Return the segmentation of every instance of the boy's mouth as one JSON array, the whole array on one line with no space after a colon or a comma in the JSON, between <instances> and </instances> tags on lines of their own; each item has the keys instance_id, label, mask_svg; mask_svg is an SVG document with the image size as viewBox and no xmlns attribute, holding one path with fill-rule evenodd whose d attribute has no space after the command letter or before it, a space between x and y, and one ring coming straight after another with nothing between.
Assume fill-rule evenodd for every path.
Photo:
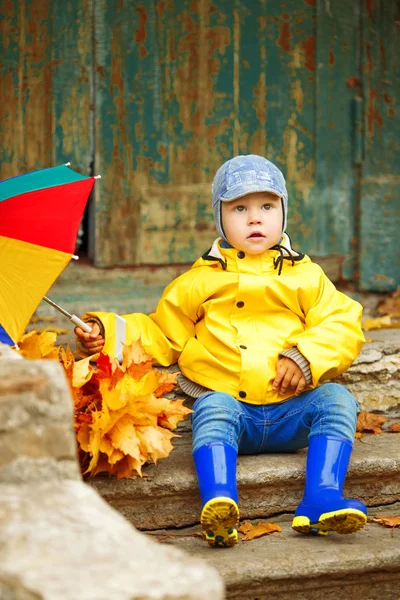
<instances>
[{"instance_id":1,"label":"boy's mouth","mask_svg":"<svg viewBox=\"0 0 400 600\"><path fill-rule=\"evenodd\" d=\"M254 232L249 236L247 237L249 238L264 238L265 236L260 232Z\"/></svg>"}]
</instances>

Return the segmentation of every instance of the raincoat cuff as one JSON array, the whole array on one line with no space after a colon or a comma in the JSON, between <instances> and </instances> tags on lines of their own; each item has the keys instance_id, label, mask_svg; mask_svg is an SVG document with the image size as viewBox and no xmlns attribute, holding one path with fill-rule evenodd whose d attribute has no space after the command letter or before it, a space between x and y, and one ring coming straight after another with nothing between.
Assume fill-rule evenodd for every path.
<instances>
[{"instance_id":1,"label":"raincoat cuff","mask_svg":"<svg viewBox=\"0 0 400 600\"><path fill-rule=\"evenodd\" d=\"M90 318L84 319L84 322L91 323L95 323L99 325L100 331L99 335L104 338L105 336L105 330L104 326L102 322L99 318L92 316Z\"/></svg>"},{"instance_id":2,"label":"raincoat cuff","mask_svg":"<svg viewBox=\"0 0 400 600\"><path fill-rule=\"evenodd\" d=\"M312 375L309 362L304 356L298 349L297 347L293 347L280 353L280 356L287 357L294 361L301 369L308 386L312 383Z\"/></svg>"}]
</instances>

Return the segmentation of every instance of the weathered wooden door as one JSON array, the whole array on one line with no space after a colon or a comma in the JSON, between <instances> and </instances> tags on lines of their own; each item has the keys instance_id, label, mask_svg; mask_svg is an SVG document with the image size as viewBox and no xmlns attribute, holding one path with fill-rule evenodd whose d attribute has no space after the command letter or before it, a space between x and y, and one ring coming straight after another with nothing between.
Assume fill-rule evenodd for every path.
<instances>
[{"instance_id":1,"label":"weathered wooden door","mask_svg":"<svg viewBox=\"0 0 400 600\"><path fill-rule=\"evenodd\" d=\"M400 129L399 106L400 66L400 2L382 0L376 1L370 0L362 14L362 84L364 107L364 147L360 147L361 178L359 194L359 211L360 223L357 237L359 241L358 255L359 273L359 282L361 289L386 291L397 287L400 283Z\"/></svg>"},{"instance_id":2,"label":"weathered wooden door","mask_svg":"<svg viewBox=\"0 0 400 600\"><path fill-rule=\"evenodd\" d=\"M83 0L46 0L42 2L10 0L2 12L0 80L0 140L1 178L31 169L69 161L83 172L101 173L89 218L90 253L97 266L189 263L205 250L216 236L210 206L210 184L218 166L236 153L261 153L277 163L286 175L289 193L289 227L294 247L333 264L333 278L357 281L362 289L390 290L400 283L400 263L397 230L399 219L399 118L395 119L399 89L399 11L397 0L360 0L356 2L315 0L130 0L114 2Z\"/></svg>"},{"instance_id":3,"label":"weathered wooden door","mask_svg":"<svg viewBox=\"0 0 400 600\"><path fill-rule=\"evenodd\" d=\"M210 184L214 172L223 161L238 153L258 152L274 160L286 174L290 196L289 229L295 245L313 256L336 258L338 276L359 281L364 289L391 289L400 279L398 258L394 260L396 206L398 154L394 121L395 61L396 3L388 0L326 3L322 0L260 0L228 2L223 0L169 0L141 3L97 3L95 8L97 117L96 158L104 179L97 192L95 261L99 264L154 264L190 262L209 245L214 235L210 206ZM385 205L376 221L376 206L383 193Z\"/></svg>"}]
</instances>

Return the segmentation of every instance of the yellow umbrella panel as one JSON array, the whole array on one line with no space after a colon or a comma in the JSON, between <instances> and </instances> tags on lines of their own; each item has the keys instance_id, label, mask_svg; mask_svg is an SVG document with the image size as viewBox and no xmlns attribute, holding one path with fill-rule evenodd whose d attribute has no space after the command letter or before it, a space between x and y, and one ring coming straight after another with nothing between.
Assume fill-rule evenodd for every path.
<instances>
[{"instance_id":1,"label":"yellow umbrella panel","mask_svg":"<svg viewBox=\"0 0 400 600\"><path fill-rule=\"evenodd\" d=\"M32 315L32 305L36 308L57 277L69 263L71 259L71 254L50 248L44 247L18 240L0 236L0 262L1 266L0 273L0 324L11 339L15 344L21 338Z\"/></svg>"}]
</instances>

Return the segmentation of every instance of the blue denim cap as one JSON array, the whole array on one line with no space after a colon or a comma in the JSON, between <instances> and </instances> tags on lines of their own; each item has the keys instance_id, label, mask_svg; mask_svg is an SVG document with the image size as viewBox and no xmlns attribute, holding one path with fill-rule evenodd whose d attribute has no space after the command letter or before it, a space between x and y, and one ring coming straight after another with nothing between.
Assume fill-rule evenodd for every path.
<instances>
[{"instance_id":1,"label":"blue denim cap","mask_svg":"<svg viewBox=\"0 0 400 600\"><path fill-rule=\"evenodd\" d=\"M279 196L282 201L283 214L282 233L285 229L287 222L287 212L288 196L284 177L282 173L273 163L260 155L238 155L224 163L218 170L214 178L212 186L212 203L217 231L222 238L227 241L222 225L221 206L221 201L228 202L254 192L270 192Z\"/></svg>"}]
</instances>

